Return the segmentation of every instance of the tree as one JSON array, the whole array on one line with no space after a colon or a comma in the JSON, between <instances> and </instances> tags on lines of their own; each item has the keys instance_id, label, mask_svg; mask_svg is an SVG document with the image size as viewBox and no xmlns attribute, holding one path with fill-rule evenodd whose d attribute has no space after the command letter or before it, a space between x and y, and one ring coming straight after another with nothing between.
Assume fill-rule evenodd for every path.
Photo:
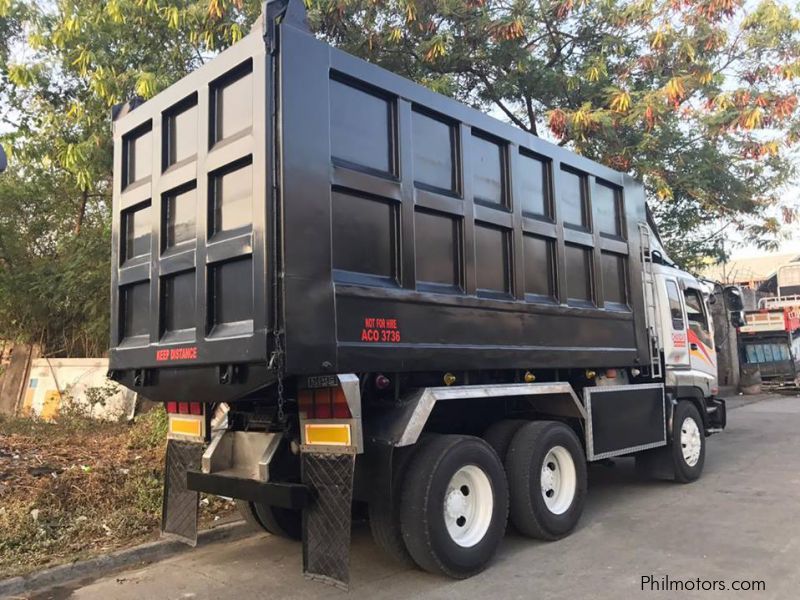
<instances>
[{"instance_id":1,"label":"tree","mask_svg":"<svg viewBox=\"0 0 800 600\"><path fill-rule=\"evenodd\" d=\"M797 11L776 0L758 0L745 6L738 0L306 0L313 30L348 51L472 105L643 180L672 255L689 266L708 256L721 255L724 233L736 229L763 246L773 243L796 216L796 208L780 204L780 188L796 175L791 161L800 133L797 96L800 73L800 21ZM0 0L0 139L13 161L0 183L0 337L43 342L49 352L63 355L96 354L106 348L111 167L110 107L137 95L148 99L240 38L262 11L259 0Z\"/></svg>"},{"instance_id":2,"label":"tree","mask_svg":"<svg viewBox=\"0 0 800 600\"><path fill-rule=\"evenodd\" d=\"M773 246L783 233L779 217L788 225L797 217L797 207L781 204L781 189L796 175L792 157L797 148L800 119L797 102L800 73L800 12L775 0L745 4L736 0L312 0L312 24L320 33L344 49L483 110L494 110L523 130L551 138L573 150L642 179L671 254L690 268L710 256L722 256L724 232L736 229L750 241L764 247Z\"/></svg>"},{"instance_id":3,"label":"tree","mask_svg":"<svg viewBox=\"0 0 800 600\"><path fill-rule=\"evenodd\" d=\"M11 157L10 170L0 178L0 339L16 339L43 344L48 354L65 356L94 356L104 353L108 345L108 319L112 146L110 120L111 106L137 96L148 98L199 66L219 49L237 41L260 10L256 2L246 6L226 0L63 0L37 3L14 0L0 0L0 133L8 129L0 138Z\"/></svg>"}]
</instances>

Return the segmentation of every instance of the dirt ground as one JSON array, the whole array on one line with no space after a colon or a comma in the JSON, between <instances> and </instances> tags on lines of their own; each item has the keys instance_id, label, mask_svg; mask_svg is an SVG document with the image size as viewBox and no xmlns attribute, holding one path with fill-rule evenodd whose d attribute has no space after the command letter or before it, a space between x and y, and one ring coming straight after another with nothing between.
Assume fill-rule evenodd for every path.
<instances>
[{"instance_id":1,"label":"dirt ground","mask_svg":"<svg viewBox=\"0 0 800 600\"><path fill-rule=\"evenodd\" d=\"M0 578L23 574L45 567L90 557L157 538L160 519L166 428L166 414L159 408L137 418L134 423L102 423L79 416L62 415L55 424L29 419L0 419ZM200 515L201 527L228 516L234 509L232 503L216 498L202 498Z\"/></svg>"}]
</instances>

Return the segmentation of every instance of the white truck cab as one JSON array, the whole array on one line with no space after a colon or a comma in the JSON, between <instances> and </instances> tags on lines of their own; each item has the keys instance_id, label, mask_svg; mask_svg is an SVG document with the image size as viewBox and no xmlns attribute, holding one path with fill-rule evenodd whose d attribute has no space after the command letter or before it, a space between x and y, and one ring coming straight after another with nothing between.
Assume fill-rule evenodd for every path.
<instances>
[{"instance_id":1,"label":"white truck cab","mask_svg":"<svg viewBox=\"0 0 800 600\"><path fill-rule=\"evenodd\" d=\"M657 313L655 321L661 343L665 368L665 386L670 387L682 387L687 386L698 388L706 398L717 393L717 360L715 348L713 323L708 304L709 294L704 284L688 273L666 264L654 264L653 268L657 298Z\"/></svg>"}]
</instances>

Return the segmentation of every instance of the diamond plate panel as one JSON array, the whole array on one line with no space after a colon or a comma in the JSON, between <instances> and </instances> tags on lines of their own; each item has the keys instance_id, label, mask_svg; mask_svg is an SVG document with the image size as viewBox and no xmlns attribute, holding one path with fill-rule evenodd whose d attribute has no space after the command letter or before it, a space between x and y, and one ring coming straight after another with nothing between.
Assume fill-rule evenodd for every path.
<instances>
[{"instance_id":1,"label":"diamond plate panel","mask_svg":"<svg viewBox=\"0 0 800 600\"><path fill-rule=\"evenodd\" d=\"M355 454L328 454L304 453L302 465L304 483L314 490L314 501L304 510L303 527L303 547L304 573L306 577L329 583L346 590L349 584L349 556L351 532L351 511Z\"/></svg>"},{"instance_id":2,"label":"diamond plate panel","mask_svg":"<svg viewBox=\"0 0 800 600\"><path fill-rule=\"evenodd\" d=\"M164 487L161 530L163 535L174 537L192 546L196 545L197 535L197 524L199 493L186 489L186 470L199 470L203 451L203 444L173 440L169 440L166 453Z\"/></svg>"}]
</instances>

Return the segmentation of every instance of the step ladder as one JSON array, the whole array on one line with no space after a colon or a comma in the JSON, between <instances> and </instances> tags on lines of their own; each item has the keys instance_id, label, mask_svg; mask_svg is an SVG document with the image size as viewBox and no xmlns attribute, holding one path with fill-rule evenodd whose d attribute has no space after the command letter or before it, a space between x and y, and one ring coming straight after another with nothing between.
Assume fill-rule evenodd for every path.
<instances>
[{"instance_id":1,"label":"step ladder","mask_svg":"<svg viewBox=\"0 0 800 600\"><path fill-rule=\"evenodd\" d=\"M644 222L638 223L640 238L640 255L642 266L642 277L643 295L645 307L645 322L648 339L649 365L650 376L655 379L663 378L658 325L658 298L655 287L655 279L653 269L652 250L651 245L652 235L648 225Z\"/></svg>"}]
</instances>

